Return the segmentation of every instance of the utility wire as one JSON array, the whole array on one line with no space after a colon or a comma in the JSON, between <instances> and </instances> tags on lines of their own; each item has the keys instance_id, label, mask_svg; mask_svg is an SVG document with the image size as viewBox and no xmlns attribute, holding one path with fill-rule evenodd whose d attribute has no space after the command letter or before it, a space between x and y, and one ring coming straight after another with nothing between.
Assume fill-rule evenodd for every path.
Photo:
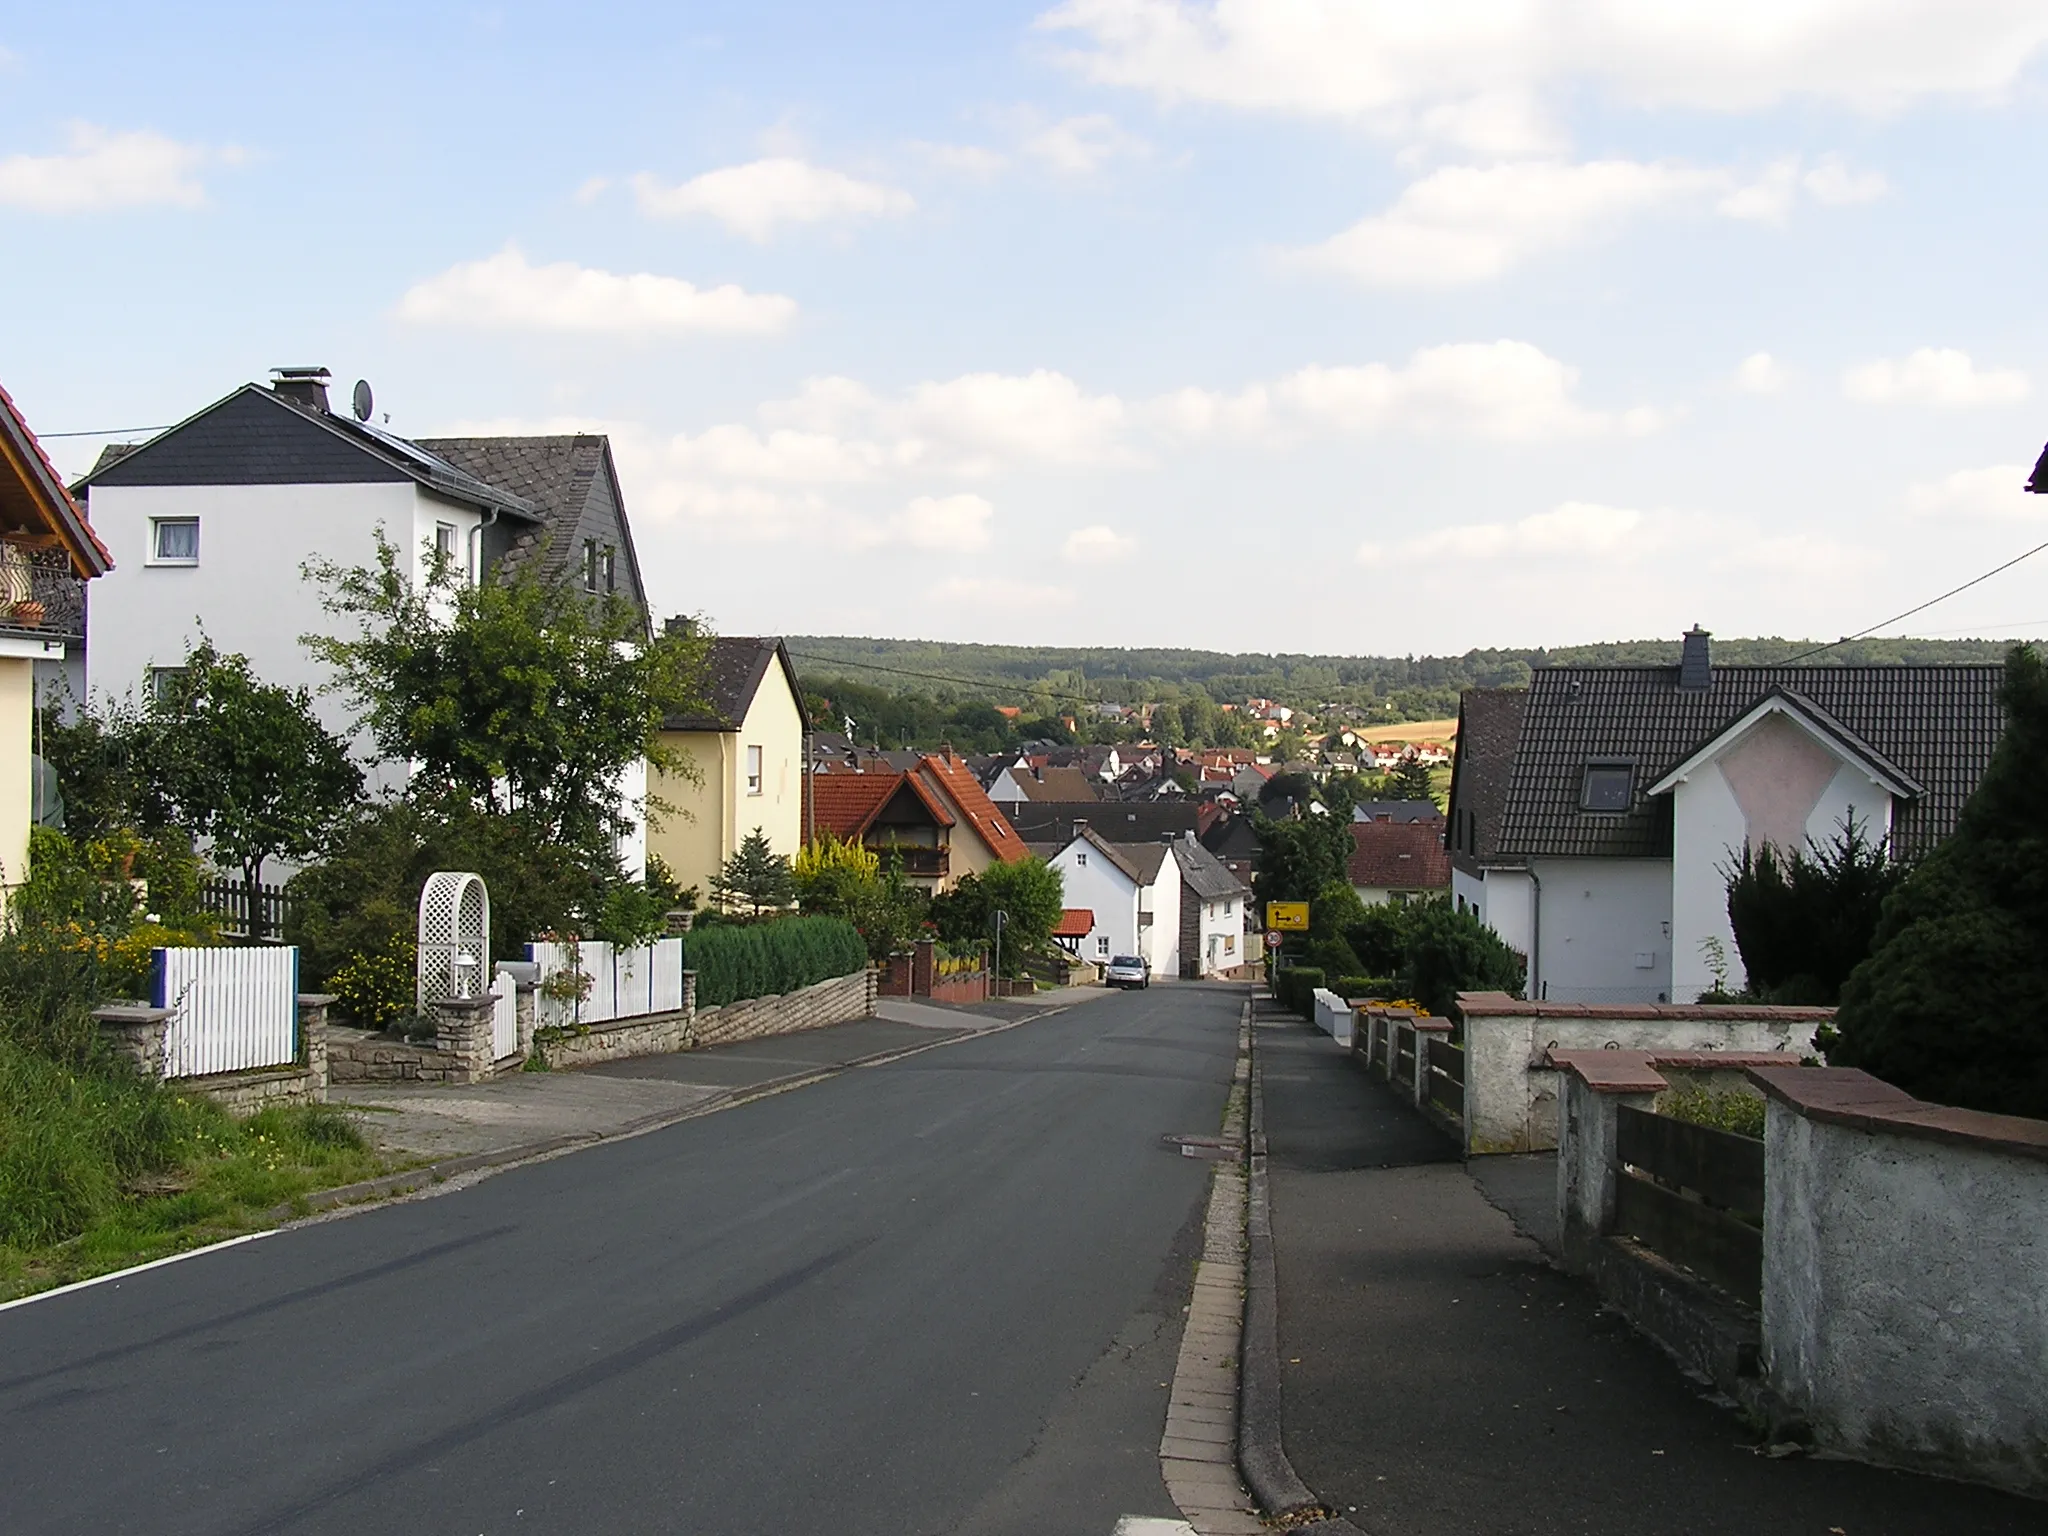
<instances>
[{"instance_id":1,"label":"utility wire","mask_svg":"<svg viewBox=\"0 0 2048 1536\"><path fill-rule=\"evenodd\" d=\"M1779 665L1792 665L1856 640L1869 637L1876 632L1924 611L2017 565L2048 548L2048 540L1930 600L1875 624L1864 630L1795 655Z\"/></svg>"},{"instance_id":2,"label":"utility wire","mask_svg":"<svg viewBox=\"0 0 2048 1536\"><path fill-rule=\"evenodd\" d=\"M106 437L115 437L139 434L152 434L168 430L167 426L145 426L127 428L90 431L39 432L35 436L44 439Z\"/></svg>"}]
</instances>

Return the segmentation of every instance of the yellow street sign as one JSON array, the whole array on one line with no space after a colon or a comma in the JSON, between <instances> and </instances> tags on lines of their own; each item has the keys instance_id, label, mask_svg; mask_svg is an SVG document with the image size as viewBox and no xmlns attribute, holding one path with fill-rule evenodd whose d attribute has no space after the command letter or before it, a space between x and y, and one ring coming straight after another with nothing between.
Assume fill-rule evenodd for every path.
<instances>
[{"instance_id":1,"label":"yellow street sign","mask_svg":"<svg viewBox=\"0 0 2048 1536\"><path fill-rule=\"evenodd\" d=\"M1307 931L1310 925L1308 902L1282 902L1276 901L1267 903L1267 928L1280 931Z\"/></svg>"}]
</instances>

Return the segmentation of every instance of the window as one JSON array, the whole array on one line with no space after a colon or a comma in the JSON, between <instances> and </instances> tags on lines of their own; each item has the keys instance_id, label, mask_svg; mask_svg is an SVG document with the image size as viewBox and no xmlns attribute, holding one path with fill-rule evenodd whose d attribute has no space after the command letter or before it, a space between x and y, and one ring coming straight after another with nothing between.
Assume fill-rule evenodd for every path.
<instances>
[{"instance_id":1,"label":"window","mask_svg":"<svg viewBox=\"0 0 2048 1536\"><path fill-rule=\"evenodd\" d=\"M1629 810L1632 800L1633 764L1626 762L1589 762L1585 769L1580 804L1582 810L1599 813L1620 813Z\"/></svg>"},{"instance_id":2,"label":"window","mask_svg":"<svg viewBox=\"0 0 2048 1536\"><path fill-rule=\"evenodd\" d=\"M1077 867L1086 867L1088 862L1088 855L1084 852L1079 852L1076 857L1076 863Z\"/></svg>"},{"instance_id":3,"label":"window","mask_svg":"<svg viewBox=\"0 0 2048 1536\"><path fill-rule=\"evenodd\" d=\"M1098 954L1107 955L1110 949L1110 939L1106 936L1099 936L1097 942Z\"/></svg>"},{"instance_id":4,"label":"window","mask_svg":"<svg viewBox=\"0 0 2048 1536\"><path fill-rule=\"evenodd\" d=\"M746 748L747 795L758 796L763 793L763 748L756 745L751 745Z\"/></svg>"},{"instance_id":5,"label":"window","mask_svg":"<svg viewBox=\"0 0 2048 1536\"><path fill-rule=\"evenodd\" d=\"M452 566L457 556L457 528L451 524L437 522L435 530L435 551L438 559L446 564Z\"/></svg>"},{"instance_id":6,"label":"window","mask_svg":"<svg viewBox=\"0 0 2048 1536\"><path fill-rule=\"evenodd\" d=\"M596 539L585 539L583 547L583 583L586 591L594 593L599 590L600 568L600 550Z\"/></svg>"},{"instance_id":7,"label":"window","mask_svg":"<svg viewBox=\"0 0 2048 1536\"><path fill-rule=\"evenodd\" d=\"M603 590L608 593L616 591L616 549L608 545L603 548L600 562Z\"/></svg>"},{"instance_id":8,"label":"window","mask_svg":"<svg viewBox=\"0 0 2048 1536\"><path fill-rule=\"evenodd\" d=\"M1223 910L1223 915L1226 919L1231 917L1233 913L1234 899L1225 899Z\"/></svg>"},{"instance_id":9,"label":"window","mask_svg":"<svg viewBox=\"0 0 2048 1536\"><path fill-rule=\"evenodd\" d=\"M148 680L152 699L159 705L166 705L176 700L183 688L188 672L187 667L153 667L149 669Z\"/></svg>"},{"instance_id":10,"label":"window","mask_svg":"<svg viewBox=\"0 0 2048 1536\"><path fill-rule=\"evenodd\" d=\"M195 518L160 518L151 520L152 534L151 563L197 565L199 556L199 520Z\"/></svg>"}]
</instances>

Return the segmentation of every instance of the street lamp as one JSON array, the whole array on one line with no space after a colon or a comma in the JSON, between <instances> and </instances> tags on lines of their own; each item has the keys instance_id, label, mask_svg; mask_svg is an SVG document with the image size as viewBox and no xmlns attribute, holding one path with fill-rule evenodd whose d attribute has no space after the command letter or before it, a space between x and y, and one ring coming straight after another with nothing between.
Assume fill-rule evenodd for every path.
<instances>
[{"instance_id":1,"label":"street lamp","mask_svg":"<svg viewBox=\"0 0 2048 1536\"><path fill-rule=\"evenodd\" d=\"M1007 920L1007 913L998 908L993 915L995 934L994 966L995 972L994 981L995 989L1000 993L1001 975L1000 965L1003 930Z\"/></svg>"}]
</instances>

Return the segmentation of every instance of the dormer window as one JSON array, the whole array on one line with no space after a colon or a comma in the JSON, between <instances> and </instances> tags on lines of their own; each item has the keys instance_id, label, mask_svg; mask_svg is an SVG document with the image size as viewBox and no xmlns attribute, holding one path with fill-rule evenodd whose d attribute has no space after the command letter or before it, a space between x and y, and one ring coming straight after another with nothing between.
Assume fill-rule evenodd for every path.
<instances>
[{"instance_id":1,"label":"dormer window","mask_svg":"<svg viewBox=\"0 0 2048 1536\"><path fill-rule=\"evenodd\" d=\"M1592 761L1585 766L1579 807L1586 812L1606 814L1625 813L1630 809L1633 797L1633 764L1625 761Z\"/></svg>"}]
</instances>

